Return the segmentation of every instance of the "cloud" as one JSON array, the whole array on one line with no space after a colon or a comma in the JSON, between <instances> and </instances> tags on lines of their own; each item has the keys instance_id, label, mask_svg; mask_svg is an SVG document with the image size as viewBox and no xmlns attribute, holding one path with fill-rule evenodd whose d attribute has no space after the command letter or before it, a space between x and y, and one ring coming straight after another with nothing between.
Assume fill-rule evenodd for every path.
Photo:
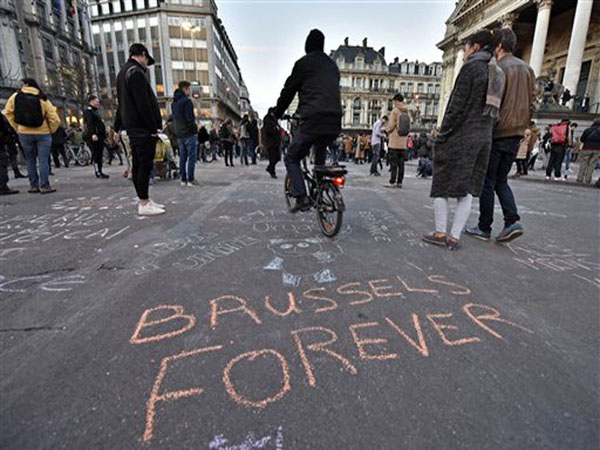
<instances>
[{"instance_id":1,"label":"cloud","mask_svg":"<svg viewBox=\"0 0 600 450\"><path fill-rule=\"evenodd\" d=\"M283 52L287 52L291 51L290 48L282 46L255 46L237 45L238 54L243 53L266 53Z\"/></svg>"}]
</instances>

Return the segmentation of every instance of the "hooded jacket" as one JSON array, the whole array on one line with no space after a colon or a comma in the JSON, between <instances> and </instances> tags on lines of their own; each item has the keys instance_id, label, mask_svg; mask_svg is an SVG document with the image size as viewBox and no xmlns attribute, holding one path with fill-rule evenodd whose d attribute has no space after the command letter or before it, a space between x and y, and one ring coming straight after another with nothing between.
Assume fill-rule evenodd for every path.
<instances>
[{"instance_id":1,"label":"hooded jacket","mask_svg":"<svg viewBox=\"0 0 600 450\"><path fill-rule=\"evenodd\" d=\"M40 99L44 121L40 127L34 128L16 124L15 119L15 98L18 93L14 93L8 100L5 107L5 116L12 127L14 129L20 134L35 135L53 134L61 123L55 108L49 100L44 100ZM27 86L21 89L21 92L29 94L38 95L40 94L40 90Z\"/></svg>"},{"instance_id":2,"label":"hooded jacket","mask_svg":"<svg viewBox=\"0 0 600 450\"><path fill-rule=\"evenodd\" d=\"M338 68L335 62L323 52L324 44L324 36L317 30L313 30L308 36L305 47L306 55L295 63L294 67L283 88L274 111L277 118L281 119L297 93L300 101L296 112L300 119L300 131L315 135L323 135L338 134L341 129L342 110L339 84L340 76Z\"/></svg>"},{"instance_id":3,"label":"hooded jacket","mask_svg":"<svg viewBox=\"0 0 600 450\"><path fill-rule=\"evenodd\" d=\"M194 115L194 110L192 101L180 89L176 89L174 96L174 102L172 106L173 119L175 127L175 132L178 139L185 139L195 135L198 133Z\"/></svg>"},{"instance_id":4,"label":"hooded jacket","mask_svg":"<svg viewBox=\"0 0 600 450\"><path fill-rule=\"evenodd\" d=\"M158 130L162 128L162 120L158 103L147 77L147 70L131 57L120 71L117 77L117 91L118 101L117 116L115 122L115 130L125 129L130 138L144 138L156 134Z\"/></svg>"},{"instance_id":5,"label":"hooded jacket","mask_svg":"<svg viewBox=\"0 0 600 450\"><path fill-rule=\"evenodd\" d=\"M583 144L583 150L591 150L600 151L600 121L595 121L593 125L585 130L582 135L580 139Z\"/></svg>"}]
</instances>

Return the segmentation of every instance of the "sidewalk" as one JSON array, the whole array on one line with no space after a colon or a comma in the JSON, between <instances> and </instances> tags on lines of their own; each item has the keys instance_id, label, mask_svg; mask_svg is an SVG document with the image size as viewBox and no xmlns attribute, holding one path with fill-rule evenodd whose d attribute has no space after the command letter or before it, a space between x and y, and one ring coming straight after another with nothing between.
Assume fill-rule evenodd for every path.
<instances>
[{"instance_id":1,"label":"sidewalk","mask_svg":"<svg viewBox=\"0 0 600 450\"><path fill-rule=\"evenodd\" d=\"M600 175L600 171L596 170L592 177L592 184L584 184L576 181L579 170L579 163L571 163L571 171L569 172L566 180L564 179L564 166L563 169L563 177L560 181L546 180L546 175L545 171L540 164L536 164L537 168L533 171L529 171L528 175L515 178L509 178L513 181L521 181L541 183L558 184L558 183L570 186L589 188L595 188L595 183ZM514 167L511 173L511 177L513 176L516 170Z\"/></svg>"}]
</instances>

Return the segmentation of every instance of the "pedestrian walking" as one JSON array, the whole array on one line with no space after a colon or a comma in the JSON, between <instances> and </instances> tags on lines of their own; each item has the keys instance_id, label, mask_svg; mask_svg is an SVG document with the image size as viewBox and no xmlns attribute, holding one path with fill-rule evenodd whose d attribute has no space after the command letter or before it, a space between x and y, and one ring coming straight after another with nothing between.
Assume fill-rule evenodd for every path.
<instances>
[{"instance_id":1,"label":"pedestrian walking","mask_svg":"<svg viewBox=\"0 0 600 450\"><path fill-rule=\"evenodd\" d=\"M577 142L575 138L575 133L578 126L577 122L572 122L569 127L569 134L566 147L564 160L565 164L565 168L564 177L565 181L568 177L568 174L571 172L570 167L573 160L574 154L574 149L576 148Z\"/></svg>"},{"instance_id":2,"label":"pedestrian walking","mask_svg":"<svg viewBox=\"0 0 600 450\"><path fill-rule=\"evenodd\" d=\"M84 140L90 148L92 153L92 158L95 170L95 174L97 178L106 179L110 177L102 172L106 133L106 127L99 113L100 102L97 96L91 95L89 98L88 104L84 110Z\"/></svg>"},{"instance_id":3,"label":"pedestrian walking","mask_svg":"<svg viewBox=\"0 0 600 450\"><path fill-rule=\"evenodd\" d=\"M218 160L217 155L219 152L219 139L217 131L217 125L213 124L209 134L210 151L212 156L212 160L210 161L216 161Z\"/></svg>"},{"instance_id":4,"label":"pedestrian walking","mask_svg":"<svg viewBox=\"0 0 600 450\"><path fill-rule=\"evenodd\" d=\"M274 108L269 108L267 115L263 118L262 137L262 141L267 153L269 161L269 164L266 170L271 176L272 178L276 179L276 164L281 160L281 129L275 116Z\"/></svg>"},{"instance_id":5,"label":"pedestrian walking","mask_svg":"<svg viewBox=\"0 0 600 450\"><path fill-rule=\"evenodd\" d=\"M410 119L407 106L404 102L404 96L399 93L394 96L393 101L394 105L387 128L387 133L389 141L388 155L388 159L390 166L390 181L385 187L391 188L395 187L402 188L404 173L404 163L407 156L408 140L408 136L410 132Z\"/></svg>"},{"instance_id":6,"label":"pedestrian walking","mask_svg":"<svg viewBox=\"0 0 600 450\"><path fill-rule=\"evenodd\" d=\"M52 134L51 153L54 162L55 168L60 168L60 164L59 155L62 157L65 168L69 168L69 162L65 150L65 146L67 135L65 129L62 125L59 125L56 131Z\"/></svg>"},{"instance_id":7,"label":"pedestrian walking","mask_svg":"<svg viewBox=\"0 0 600 450\"><path fill-rule=\"evenodd\" d=\"M248 157L250 153L251 143L250 133L249 126L249 115L245 113L240 124L239 133L239 137L241 145L241 149L240 164L248 166L249 162Z\"/></svg>"},{"instance_id":8,"label":"pedestrian walking","mask_svg":"<svg viewBox=\"0 0 600 450\"><path fill-rule=\"evenodd\" d=\"M212 148L209 143L210 139L210 136L207 130L205 125L202 125L198 131L198 159L201 159L201 161L206 163L209 162L207 157L208 153L212 153ZM213 157L211 161L215 158Z\"/></svg>"},{"instance_id":9,"label":"pedestrian walking","mask_svg":"<svg viewBox=\"0 0 600 450\"><path fill-rule=\"evenodd\" d=\"M468 38L464 47L464 63L457 78L446 109L434 151L433 178L430 196L434 198L435 232L422 236L425 242L440 246L447 246L449 250L457 250L460 246L460 238L469 216L473 197L481 195L492 142L492 133L495 120L498 116L504 85L504 75L493 60L493 34L486 30L481 30ZM457 206L449 236L447 235L449 198L456 198Z\"/></svg>"},{"instance_id":10,"label":"pedestrian walking","mask_svg":"<svg viewBox=\"0 0 600 450\"><path fill-rule=\"evenodd\" d=\"M121 69L117 77L117 93L118 101L116 130L126 129L132 156L132 179L139 199L138 214L145 216L157 215L165 212L164 206L152 201L149 196L149 183L153 166L158 136L158 132L162 127L162 121L159 108L155 94L148 80L148 67L154 65L154 60L144 45L138 43L131 45L129 51L129 59Z\"/></svg>"},{"instance_id":11,"label":"pedestrian walking","mask_svg":"<svg viewBox=\"0 0 600 450\"><path fill-rule=\"evenodd\" d=\"M580 139L582 146L579 155L580 166L577 178L578 183L592 184L592 176L595 169L600 158L600 117L597 117L592 125L584 131Z\"/></svg>"},{"instance_id":12,"label":"pedestrian walking","mask_svg":"<svg viewBox=\"0 0 600 450\"><path fill-rule=\"evenodd\" d=\"M49 163L51 144L52 140L51 136L56 130L60 122L56 109L41 90L34 79L28 78L22 80L23 86L20 91L13 94L8 100L5 107L5 115L12 128L16 130L25 154L30 186L28 193L40 193L45 194L57 191L50 184L49 178L50 168Z\"/></svg>"},{"instance_id":13,"label":"pedestrian walking","mask_svg":"<svg viewBox=\"0 0 600 450\"><path fill-rule=\"evenodd\" d=\"M566 150L569 143L569 120L565 118L559 123L551 125L550 130L551 136L550 141L550 156L549 161L546 167L546 180L549 181L553 171L554 173L554 181L561 181L561 173L562 163L565 157Z\"/></svg>"},{"instance_id":14,"label":"pedestrian walking","mask_svg":"<svg viewBox=\"0 0 600 450\"><path fill-rule=\"evenodd\" d=\"M253 165L257 165L257 152L256 150L258 146L259 142L258 129L258 125L254 115L254 113L249 113L249 120L247 126L250 139L249 146L249 153Z\"/></svg>"},{"instance_id":15,"label":"pedestrian walking","mask_svg":"<svg viewBox=\"0 0 600 450\"><path fill-rule=\"evenodd\" d=\"M198 149L198 130L195 119L193 103L189 97L191 93L191 83L187 81L180 81L174 95L174 101L172 107L172 113L174 125L179 147L180 157L180 164L179 164L181 183L181 187L192 187L196 185L195 178L195 168Z\"/></svg>"},{"instance_id":16,"label":"pedestrian walking","mask_svg":"<svg viewBox=\"0 0 600 450\"><path fill-rule=\"evenodd\" d=\"M224 153L225 165L229 167L229 166L234 167L233 158L233 152L234 140L235 140L233 128L230 119L226 119L221 125L219 131L219 136Z\"/></svg>"},{"instance_id":17,"label":"pedestrian walking","mask_svg":"<svg viewBox=\"0 0 600 450\"><path fill-rule=\"evenodd\" d=\"M389 116L385 115L378 119L375 123L373 127L371 137L372 157L370 170L370 174L376 176L381 176L378 170L378 166L382 149L383 143L385 136L384 130L386 129Z\"/></svg>"},{"instance_id":18,"label":"pedestrian walking","mask_svg":"<svg viewBox=\"0 0 600 450\"><path fill-rule=\"evenodd\" d=\"M478 226L467 229L467 233L482 240L490 240L494 211L494 198L496 193L502 207L504 218L504 227L495 240L500 243L511 241L524 233L513 192L508 184L508 175L518 150L519 143L524 135L535 109L535 76L532 68L523 61L512 54L517 44L517 37L511 29L506 28L495 31L494 36L495 57L505 76L505 86L499 117L494 129L491 152L483 189L480 199L480 214Z\"/></svg>"}]
</instances>

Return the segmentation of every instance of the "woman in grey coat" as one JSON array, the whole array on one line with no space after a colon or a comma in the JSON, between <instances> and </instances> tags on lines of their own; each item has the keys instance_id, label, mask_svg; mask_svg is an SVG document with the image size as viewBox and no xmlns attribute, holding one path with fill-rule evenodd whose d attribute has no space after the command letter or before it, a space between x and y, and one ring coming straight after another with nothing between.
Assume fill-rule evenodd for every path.
<instances>
[{"instance_id":1,"label":"woman in grey coat","mask_svg":"<svg viewBox=\"0 0 600 450\"><path fill-rule=\"evenodd\" d=\"M423 236L424 241L434 245L447 246L451 250L455 250L459 247L460 237L469 215L473 196L479 196L482 189L490 154L494 121L498 114L504 83L502 71L497 67L492 59L493 45L493 34L486 29L476 33L466 41L464 48L464 63L457 78L446 109L440 132L435 144L433 178L431 195L434 199L435 223L435 232ZM457 208L449 238L447 236L448 198L457 198Z\"/></svg>"}]
</instances>

